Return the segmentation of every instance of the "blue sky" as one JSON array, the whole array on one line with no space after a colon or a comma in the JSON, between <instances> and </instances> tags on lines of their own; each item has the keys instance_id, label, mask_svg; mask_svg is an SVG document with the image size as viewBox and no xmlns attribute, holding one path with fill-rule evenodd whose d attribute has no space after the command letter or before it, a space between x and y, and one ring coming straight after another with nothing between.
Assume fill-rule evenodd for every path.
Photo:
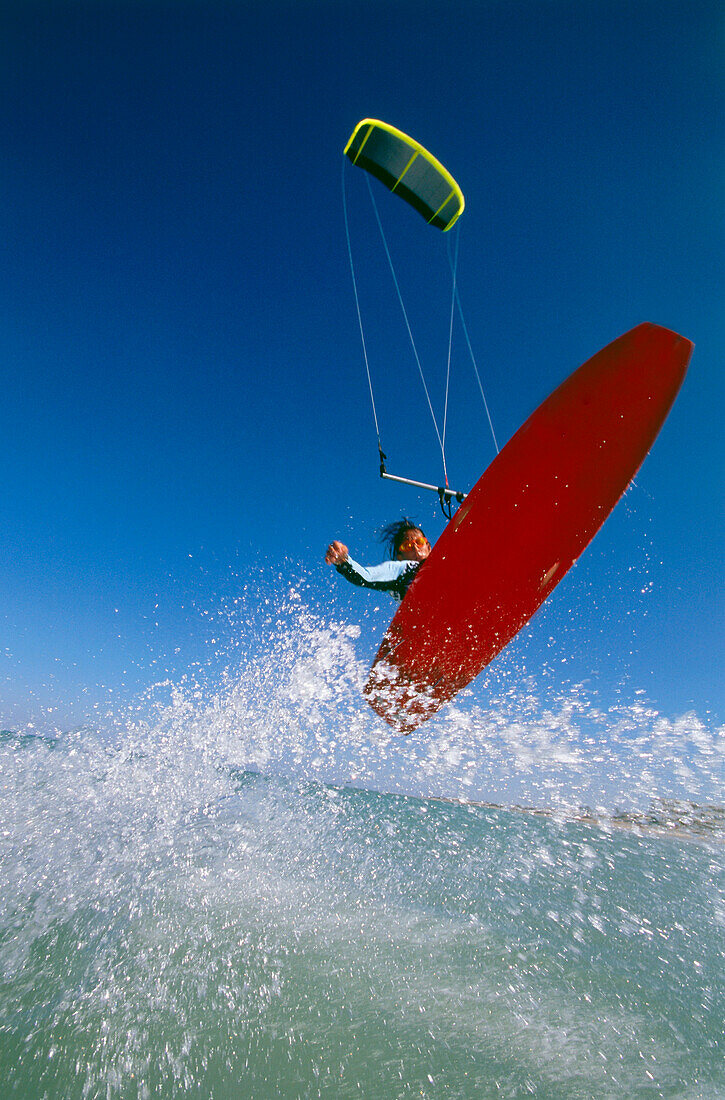
<instances>
[{"instance_id":1,"label":"blue sky","mask_svg":"<svg viewBox=\"0 0 725 1100\"><path fill-rule=\"evenodd\" d=\"M246 584L261 600L271 575L303 580L308 599L341 618L362 616L366 593L350 592L320 561L329 538L344 536L360 560L376 561L375 529L405 511L435 535L442 529L433 499L382 483L348 270L341 197L342 146L360 117L381 117L415 136L449 167L465 191L467 207L460 224L459 290L500 443L566 375L611 339L643 320L665 324L696 342L684 388L633 489L516 648L522 675L559 665L646 693L662 711L723 715L722 676L723 20L717 2L505 0L402 2L55 2L10 1L0 15L3 263L0 267L3 475L0 497L0 723L16 724L50 714L78 722L112 691L131 693L214 645L207 621ZM438 450L370 215L362 174L350 168L345 177L389 469L427 481L441 479ZM379 199L425 364L440 396L447 340L446 243L380 190ZM448 432L450 481L470 488L495 453L463 351L455 361ZM359 645L371 655L388 611L382 610Z\"/></svg>"}]
</instances>

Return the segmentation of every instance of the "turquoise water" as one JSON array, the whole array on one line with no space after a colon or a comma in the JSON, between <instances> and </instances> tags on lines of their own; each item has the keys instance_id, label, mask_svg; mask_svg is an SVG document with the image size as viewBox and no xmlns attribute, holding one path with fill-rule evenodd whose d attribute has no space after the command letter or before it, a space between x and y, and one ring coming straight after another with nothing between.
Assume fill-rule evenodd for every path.
<instances>
[{"instance_id":1,"label":"turquoise water","mask_svg":"<svg viewBox=\"0 0 725 1100\"><path fill-rule=\"evenodd\" d=\"M723 1017L723 862L720 842L656 837L495 809L228 774L210 777L198 805L170 806L151 760L137 762L77 746L58 749L17 743L3 746L5 787L23 776L34 796L3 830L0 1068L7 1096L486 1097L713 1097L725 1095ZM124 786L139 765L148 783L144 804Z\"/></svg>"},{"instance_id":2,"label":"turquoise water","mask_svg":"<svg viewBox=\"0 0 725 1100\"><path fill-rule=\"evenodd\" d=\"M537 713L529 695L460 707L414 739L393 738L359 705L359 668L350 629L310 622L274 653L274 677L261 661L239 667L213 688L197 682L165 686L144 714L116 715L114 730L86 729L56 738L5 733L0 739L0 1070L3 1096L23 1097L477 1098L725 1098L725 891L722 818L700 806L722 769L721 738L692 716L671 721L637 704L611 714L592 713L581 693ZM554 808L548 815L431 797L503 798L502 772L516 781L516 797ZM579 820L573 806L587 801L597 811L596 823ZM630 818L615 821L611 792L629 806Z\"/></svg>"}]
</instances>

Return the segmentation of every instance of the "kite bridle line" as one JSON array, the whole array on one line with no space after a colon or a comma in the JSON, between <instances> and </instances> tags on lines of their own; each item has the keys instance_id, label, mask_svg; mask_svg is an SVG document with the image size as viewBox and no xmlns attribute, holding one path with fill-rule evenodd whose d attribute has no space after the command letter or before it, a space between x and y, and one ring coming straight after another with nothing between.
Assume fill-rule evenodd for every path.
<instances>
[{"instance_id":1,"label":"kite bridle line","mask_svg":"<svg viewBox=\"0 0 725 1100\"><path fill-rule=\"evenodd\" d=\"M443 437L439 429L422 366L403 299L399 284L373 192L369 177L365 178L389 267L415 359L441 452L445 486L448 487L448 481Z\"/></svg>"},{"instance_id":2,"label":"kite bridle line","mask_svg":"<svg viewBox=\"0 0 725 1100\"><path fill-rule=\"evenodd\" d=\"M453 292L457 309L470 357L487 418L496 453L501 453L496 437L492 420L472 345L462 308L457 282L456 274L458 255L458 237L456 237L456 246L455 261L450 254L450 238L448 239L449 253L449 263L453 272L454 286Z\"/></svg>"},{"instance_id":3,"label":"kite bridle line","mask_svg":"<svg viewBox=\"0 0 725 1100\"><path fill-rule=\"evenodd\" d=\"M441 432L434 410L397 276L369 178L365 177L371 202L413 353L440 448L443 468L444 486L438 486L390 474L386 470L386 456L382 448L380 432L359 297L357 281L352 252L345 181L345 159L343 159L342 172L342 199L347 248L359 328L376 433L380 464L379 469L381 478L436 492L444 515L450 520L454 501L461 503L467 494L449 488L445 448L454 320L456 308L461 321L497 453L498 446L462 310L457 284L457 271L459 239L457 225L455 252L451 258L449 241L449 260L452 276L452 286L443 423Z\"/></svg>"},{"instance_id":4,"label":"kite bridle line","mask_svg":"<svg viewBox=\"0 0 725 1100\"><path fill-rule=\"evenodd\" d=\"M370 372L368 356L360 307L356 276L353 260L348 218L345 182L345 162L343 158L342 171L342 193L344 220L346 235L348 255L353 285L355 302L369 389L380 457L380 468L382 477L384 469L385 456L382 450L379 427Z\"/></svg>"}]
</instances>

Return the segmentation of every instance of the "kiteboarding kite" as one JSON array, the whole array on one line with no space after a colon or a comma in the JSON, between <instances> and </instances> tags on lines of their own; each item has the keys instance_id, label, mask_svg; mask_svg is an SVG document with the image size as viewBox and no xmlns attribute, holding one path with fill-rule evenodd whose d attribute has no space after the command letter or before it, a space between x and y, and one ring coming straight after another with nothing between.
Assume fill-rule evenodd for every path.
<instances>
[{"instance_id":1,"label":"kiteboarding kite","mask_svg":"<svg viewBox=\"0 0 725 1100\"><path fill-rule=\"evenodd\" d=\"M421 214L427 223L444 231L449 231L464 210L464 197L458 184L437 159L420 144L396 128L378 120L364 119L355 128L344 151L352 163L364 169L383 183L389 190L402 198Z\"/></svg>"},{"instance_id":2,"label":"kiteboarding kite","mask_svg":"<svg viewBox=\"0 0 725 1100\"><path fill-rule=\"evenodd\" d=\"M428 225L447 233L456 223L464 209L465 201L460 187L448 170L424 146L393 126L375 119L363 119L355 128L343 152L353 164L380 181L387 189L405 202L421 215ZM445 450L445 426L448 403L448 371L442 419L436 417L420 356L418 352L372 189L370 195L388 261L441 452L443 469L443 484L435 485L388 473L381 441L354 263L343 175L343 201L349 258L368 381L377 434L381 477L438 493L443 511L450 518L454 501L462 502L464 494L449 487ZM484 404L488 415L483 389L462 313L456 282L457 248L450 260L452 272L452 295L449 336L449 367L453 329L453 305L457 306Z\"/></svg>"}]
</instances>

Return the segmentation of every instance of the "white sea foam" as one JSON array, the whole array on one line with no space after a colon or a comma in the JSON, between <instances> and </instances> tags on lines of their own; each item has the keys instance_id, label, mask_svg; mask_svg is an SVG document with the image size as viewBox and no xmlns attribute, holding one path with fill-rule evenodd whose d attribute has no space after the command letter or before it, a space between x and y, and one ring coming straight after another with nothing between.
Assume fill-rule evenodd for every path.
<instances>
[{"instance_id":1,"label":"white sea foam","mask_svg":"<svg viewBox=\"0 0 725 1100\"><path fill-rule=\"evenodd\" d=\"M692 715L668 720L638 699L605 712L578 687L544 699L532 683L514 690L505 676L465 696L410 738L395 735L365 704L359 692L369 664L364 631L316 611L298 587L255 610L238 603L214 623L215 650L207 665L163 680L130 707L109 713L103 725L49 738L14 735L0 741L3 811L0 838L0 971L3 983L0 1070L17 1095L228 1095L243 1080L256 1099L277 1096L537 1095L548 1100L596 1096L697 1094L699 1074L714 1096L723 1083L717 1060L717 993L708 975L722 962L722 863L717 845L685 850L637 835L570 824L568 813L595 794L639 804L672 795L700 802L722 766L721 734ZM557 819L342 789L347 786L457 798L533 802L563 811Z\"/></svg>"}]
</instances>

